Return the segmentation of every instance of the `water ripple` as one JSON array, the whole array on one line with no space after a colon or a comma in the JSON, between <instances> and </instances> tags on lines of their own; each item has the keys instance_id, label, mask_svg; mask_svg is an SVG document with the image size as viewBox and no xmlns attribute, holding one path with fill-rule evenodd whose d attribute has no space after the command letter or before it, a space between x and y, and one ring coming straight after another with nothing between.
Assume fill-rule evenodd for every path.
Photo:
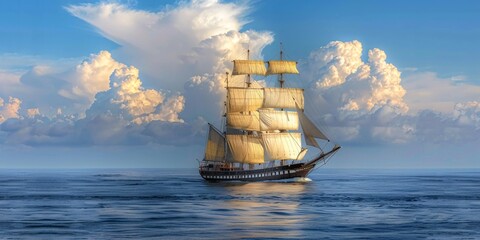
<instances>
[{"instance_id":1,"label":"water ripple","mask_svg":"<svg viewBox=\"0 0 480 240\"><path fill-rule=\"evenodd\" d=\"M45 239L150 239L166 238L171 239L242 239L246 238L291 239L303 238L312 239L351 239L366 238L391 239L480 239L480 172L471 171L467 172L394 172L321 169L310 177L311 181L305 180L277 182L243 183L211 183L201 180L195 170L106 170L57 171L22 171L0 170L0 239L36 238Z\"/></svg>"}]
</instances>

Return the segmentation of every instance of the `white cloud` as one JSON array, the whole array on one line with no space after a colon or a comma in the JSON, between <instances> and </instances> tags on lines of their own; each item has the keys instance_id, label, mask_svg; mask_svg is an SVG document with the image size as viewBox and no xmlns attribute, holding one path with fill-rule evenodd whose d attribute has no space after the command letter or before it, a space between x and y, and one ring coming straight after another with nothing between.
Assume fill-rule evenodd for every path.
<instances>
[{"instance_id":1,"label":"white cloud","mask_svg":"<svg viewBox=\"0 0 480 240\"><path fill-rule=\"evenodd\" d=\"M442 78L433 72L416 72L408 75L403 80L403 84L407 92L405 96L405 100L413 113L425 110L431 110L438 111L444 114L450 114L457 103L466 101L479 100L480 92L480 86L454 81L450 78Z\"/></svg>"},{"instance_id":2,"label":"white cloud","mask_svg":"<svg viewBox=\"0 0 480 240\"><path fill-rule=\"evenodd\" d=\"M273 37L269 34L260 33L253 31L248 31L244 33L231 31L225 34L218 35L201 42L200 46L194 52L195 55L200 55L209 60L204 62L212 65L201 67L207 69L211 69L202 75L196 75L190 78L184 85L186 100L186 117L193 116L201 116L210 121L216 121L221 118L220 114L223 108L223 103L226 93L225 89L226 85L226 72L231 72L232 66L232 59L246 59L247 55L245 49L250 48L251 58L256 59L261 59L261 53L264 47L273 41ZM242 76L229 78L229 86L244 86L245 78Z\"/></svg>"},{"instance_id":3,"label":"white cloud","mask_svg":"<svg viewBox=\"0 0 480 240\"><path fill-rule=\"evenodd\" d=\"M84 116L84 112L93 103L95 94L109 89L109 77L115 69L125 65L114 60L108 51L102 51L97 54L93 54L81 63L77 65L73 64L69 68L59 67L55 64L50 65L46 64L41 64L32 66L25 72L21 73L4 71L0 73L0 82L3 86L0 90L0 97L5 97L10 95L14 95L22 100L22 104L26 109L33 108L37 108L44 114L51 116L55 115L58 109L63 109L64 114L76 115L80 117Z\"/></svg>"},{"instance_id":4,"label":"white cloud","mask_svg":"<svg viewBox=\"0 0 480 240\"><path fill-rule=\"evenodd\" d=\"M159 121L176 122L183 122L183 120L179 118L179 113L183 111L184 105L183 96L179 95L173 96L167 99L166 94L157 91L153 89L143 89L142 84L138 76L139 70L132 66L130 67L123 67L115 70L111 77L111 88L103 94L112 96L108 99L110 108L108 110L112 111L114 107L118 107L121 110L126 110L129 116L123 115L124 119L131 119L131 121L137 124L146 123L157 120ZM94 110L90 109L91 114ZM98 105L97 103L94 107ZM120 112L124 111L116 111Z\"/></svg>"},{"instance_id":5,"label":"white cloud","mask_svg":"<svg viewBox=\"0 0 480 240\"><path fill-rule=\"evenodd\" d=\"M466 126L470 126L468 125L475 126L476 130L480 130L480 102L476 101L469 101L471 102L458 103L455 105L454 110L454 117L459 124L459 125Z\"/></svg>"},{"instance_id":6,"label":"white cloud","mask_svg":"<svg viewBox=\"0 0 480 240\"><path fill-rule=\"evenodd\" d=\"M200 116L212 121L211 116L220 111L224 95L224 73L231 70L231 59L247 57L246 49L251 49L251 58L260 58L262 49L273 41L272 33L249 30L242 32L241 28L247 22L243 18L248 9L245 4L233 3L222 3L218 1L193 1L180 3L176 6L167 8L161 11L153 12L132 9L128 6L117 3L109 3L89 4L68 6L67 10L73 15L91 24L99 30L101 34L121 45L120 49L114 52L115 56L123 62L134 65L141 69L145 84L160 89L168 89L174 92L184 92L185 110L182 116L187 120L193 120Z\"/></svg>"},{"instance_id":7,"label":"white cloud","mask_svg":"<svg viewBox=\"0 0 480 240\"><path fill-rule=\"evenodd\" d=\"M36 117L34 116L40 115L40 112L38 108L29 108L31 109L27 109L27 116L31 118Z\"/></svg>"},{"instance_id":8,"label":"white cloud","mask_svg":"<svg viewBox=\"0 0 480 240\"><path fill-rule=\"evenodd\" d=\"M327 123L331 134L339 141L352 142L362 144L367 142L388 143L404 143L421 141L436 142L442 142L473 141L480 140L479 127L479 113L477 100L480 93L480 87L438 78L434 73L425 73L415 72L408 75L405 81L401 80L401 75L396 66L386 61L387 57L386 53L379 49L368 50L368 61L364 63L361 59L362 46L359 41L343 42L336 41L311 53L305 65L305 71L312 87L307 89L307 94L314 98L316 104L307 105L307 111L312 109L311 105L320 105L322 114L316 114L318 120ZM475 101L466 102L470 99Z\"/></svg>"},{"instance_id":9,"label":"white cloud","mask_svg":"<svg viewBox=\"0 0 480 240\"><path fill-rule=\"evenodd\" d=\"M345 81L347 76L357 71L357 70L363 63L361 59L362 51L362 46L360 42L355 40L351 42L346 42L334 41L323 47L311 53L308 60L309 68L309 77L316 82L316 86L322 88L328 88L343 84Z\"/></svg>"},{"instance_id":10,"label":"white cloud","mask_svg":"<svg viewBox=\"0 0 480 240\"><path fill-rule=\"evenodd\" d=\"M201 42L210 38L233 31L238 32L244 23L242 17L248 8L244 5L232 3L221 3L217 1L192 1L181 3L174 7L170 7L158 12L151 12L132 9L125 5L117 3L109 3L89 4L68 6L67 10L73 15L95 26L101 34L122 46L118 54L123 62L133 63L144 71L148 77L156 80L150 83L159 88L170 89L176 91L182 90L183 84L194 75L210 72L212 63L202 55L196 55L194 52ZM199 66L206 66L208 69L198 69Z\"/></svg>"},{"instance_id":11,"label":"white cloud","mask_svg":"<svg viewBox=\"0 0 480 240\"><path fill-rule=\"evenodd\" d=\"M3 94L6 89L5 90L5 86L14 86L19 84L20 83L20 79L21 73L15 72L11 72L3 70L0 69L0 83L2 86L1 94L2 92Z\"/></svg>"},{"instance_id":12,"label":"white cloud","mask_svg":"<svg viewBox=\"0 0 480 240\"><path fill-rule=\"evenodd\" d=\"M0 100L0 123L1 123L8 119L15 118L20 118L19 112L22 101L20 99L13 97L9 97L9 98L8 102L5 102L1 97Z\"/></svg>"},{"instance_id":13,"label":"white cloud","mask_svg":"<svg viewBox=\"0 0 480 240\"><path fill-rule=\"evenodd\" d=\"M84 103L85 107L89 106L93 103L95 95L99 92L109 90L109 78L114 70L124 66L124 65L114 60L108 51L102 51L95 55L93 54L86 60L85 60L80 64L76 66L74 70L71 70L65 74L66 85L57 92L62 96L80 103Z\"/></svg>"},{"instance_id":14,"label":"white cloud","mask_svg":"<svg viewBox=\"0 0 480 240\"><path fill-rule=\"evenodd\" d=\"M399 82L401 82L400 73L394 65L386 62L386 53L379 49L373 49L368 51L368 63L361 61L362 47L360 41L344 42L335 41L311 53L307 63L306 74L315 88L314 92L321 94L331 103L332 103L346 115L357 114L369 114L374 112L380 108L387 105L393 107L400 113L407 113L408 107L404 102L403 97L406 92Z\"/></svg>"},{"instance_id":15,"label":"white cloud","mask_svg":"<svg viewBox=\"0 0 480 240\"><path fill-rule=\"evenodd\" d=\"M213 1L193 1L179 4L159 12L150 12L133 9L126 5L111 3L88 4L66 7L69 12L93 25L106 37L118 43L122 47L113 53L123 62L137 67L130 67L112 58L109 52L103 51L90 57L75 67L68 70L55 68L53 63L36 64L29 71L22 75L17 83L22 90L21 99L25 99L26 114L35 117L5 122L1 129L8 134L8 139L3 142L30 144L124 144L128 143L145 144L150 142L166 144L173 142L194 143L206 120L217 120L225 92L224 72L231 69L231 59L246 58L246 49L251 48L250 57L260 58L262 49L274 40L271 33L251 31L240 32L247 9L246 5ZM143 81L140 80L138 68L142 70ZM230 79L232 85L235 80L243 84L242 79ZM146 89L142 86L153 87L166 90Z\"/></svg>"},{"instance_id":16,"label":"white cloud","mask_svg":"<svg viewBox=\"0 0 480 240\"><path fill-rule=\"evenodd\" d=\"M107 50L91 56L71 70L57 69L51 64L36 64L22 76L11 74L2 82L7 82L11 89L17 88L27 118L21 118L20 101L4 104L2 111L2 129L10 138L5 142L31 144L49 143L54 144L140 144L155 143L168 144L193 142L188 138L200 136L205 121L219 121L225 95L225 72L231 70L231 59L246 58L246 48L251 49L250 58L262 58L261 53L264 47L273 41L273 33L241 29L245 22L243 17L248 9L246 5L213 1L194 1L181 3L158 12L140 11L119 3L104 3L70 6L66 9L73 15L93 25L104 36L119 44L121 48L113 52L115 60ZM384 142L403 143L434 138L438 141L445 141L449 139L462 139L462 134L472 139L478 128L478 89L464 83L461 76L448 80L439 78L433 73L410 72L403 81L397 67L387 61L387 54L379 49L371 49L362 57L363 46L359 41L343 42L335 41L311 53L305 63L302 77L310 82L305 94L314 98L314 104L307 105L307 111L315 104L325 103L317 119L326 122L333 134L342 141L353 142ZM230 85L243 85L244 79L239 77L228 80ZM447 99L445 105L438 107L434 104L443 98ZM443 134L435 136L436 131Z\"/></svg>"},{"instance_id":17,"label":"white cloud","mask_svg":"<svg viewBox=\"0 0 480 240\"><path fill-rule=\"evenodd\" d=\"M17 98L9 97L9 103L0 98L0 130L7 134L0 141L7 144L19 144L36 146L41 145L101 145L148 144L152 143L165 144L171 144L175 142L190 143L196 143L199 138L199 128L204 127L205 122L199 121L204 125L199 125L197 120L189 124L179 117L185 106L184 96L179 93L172 94L167 91L159 91L152 89L143 89L139 74L139 70L132 66L128 67L112 59L108 52L103 51L96 55L92 55L89 59L66 73L56 73L46 66L35 67L21 78L26 86L49 89L48 93L60 93L56 88L65 89L73 89L69 99L59 95L55 98L63 98L64 102L68 102L74 106L82 106L82 117L66 113L60 108L55 108L55 113L47 115L40 115L40 107L29 108L24 112L25 117L19 112L22 101ZM71 76L67 79L62 79L63 76ZM150 128L154 132L147 132ZM67 83L59 85L62 81ZM158 139L159 136L166 139Z\"/></svg>"}]
</instances>

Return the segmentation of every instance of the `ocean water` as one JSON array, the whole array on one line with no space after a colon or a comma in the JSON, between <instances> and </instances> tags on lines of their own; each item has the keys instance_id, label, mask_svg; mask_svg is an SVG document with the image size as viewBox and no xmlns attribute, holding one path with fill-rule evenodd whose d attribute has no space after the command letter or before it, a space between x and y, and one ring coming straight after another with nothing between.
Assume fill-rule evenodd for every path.
<instances>
[{"instance_id":1,"label":"ocean water","mask_svg":"<svg viewBox=\"0 0 480 240\"><path fill-rule=\"evenodd\" d=\"M210 183L201 179L195 169L96 169L92 170L0 170L0 239L263 239L480 239L480 171L462 171L430 170L426 171L384 170L345 170L317 169L310 177L311 181L285 182L231 183Z\"/></svg>"}]
</instances>

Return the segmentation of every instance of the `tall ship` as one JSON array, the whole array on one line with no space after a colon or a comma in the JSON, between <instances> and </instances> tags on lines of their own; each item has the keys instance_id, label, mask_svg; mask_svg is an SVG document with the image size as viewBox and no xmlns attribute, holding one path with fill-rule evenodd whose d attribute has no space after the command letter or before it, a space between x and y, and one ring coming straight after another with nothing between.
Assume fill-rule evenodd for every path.
<instances>
[{"instance_id":1,"label":"tall ship","mask_svg":"<svg viewBox=\"0 0 480 240\"><path fill-rule=\"evenodd\" d=\"M296 61L283 60L283 52L280 50L280 60L272 60L268 61L258 60L233 60L233 70L231 74L226 73L226 98L222 125L220 129L209 123L209 128L204 157L199 166L199 174L207 181L254 181L277 180L296 178L304 178L318 166L322 165L336 152L340 149L340 145L332 143L326 135L309 119L304 111L305 101L309 100L304 98L304 89L286 87L285 74L299 74ZM277 75L278 81L274 87L263 87L252 78L252 74L262 76ZM229 86L230 78L241 76L245 79L241 85ZM302 135L304 140L302 145Z\"/></svg>"}]
</instances>

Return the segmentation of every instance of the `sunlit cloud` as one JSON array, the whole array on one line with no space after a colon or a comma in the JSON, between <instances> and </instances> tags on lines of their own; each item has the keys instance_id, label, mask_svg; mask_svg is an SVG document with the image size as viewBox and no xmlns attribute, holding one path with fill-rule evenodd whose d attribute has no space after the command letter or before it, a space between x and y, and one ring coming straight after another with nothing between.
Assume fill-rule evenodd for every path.
<instances>
[{"instance_id":1,"label":"sunlit cloud","mask_svg":"<svg viewBox=\"0 0 480 240\"><path fill-rule=\"evenodd\" d=\"M414 72L407 76L406 80L402 80L400 72L397 67L387 61L387 56L385 52L379 49L368 50L368 62L362 62L362 45L359 41L345 42L335 41L311 53L305 64L306 75L312 87L307 89L307 93L316 99L317 106L322 105L324 114L316 118L328 124L330 132L341 141L363 144L367 142L386 143L404 143L420 141L438 142L474 140L479 140L478 117L478 105L476 100L480 94L480 87L461 83L451 80L438 78L435 73L427 72Z\"/></svg>"},{"instance_id":2,"label":"sunlit cloud","mask_svg":"<svg viewBox=\"0 0 480 240\"><path fill-rule=\"evenodd\" d=\"M0 98L0 123L6 120L6 119L15 118L20 118L19 112L22 101L20 99L13 97L9 97L8 101L3 100L5 99Z\"/></svg>"},{"instance_id":3,"label":"sunlit cloud","mask_svg":"<svg viewBox=\"0 0 480 240\"><path fill-rule=\"evenodd\" d=\"M407 92L405 98L405 100L410 107L411 111L416 112L429 109L437 111L446 114L450 114L457 103L475 100L478 101L480 94L480 86L461 82L454 81L450 78L442 78L433 72L416 72L406 75L403 79L403 84Z\"/></svg>"},{"instance_id":4,"label":"sunlit cloud","mask_svg":"<svg viewBox=\"0 0 480 240\"><path fill-rule=\"evenodd\" d=\"M157 12L139 10L129 5L109 2L67 6L66 11L95 27L101 35L119 44L119 49L90 54L84 61L69 62L58 67L54 61L30 60L29 66L9 65L4 61L0 73L0 121L0 143L35 146L50 145L82 146L95 145L142 145L155 144L168 145L201 143L205 132L206 122L220 122L225 96L225 73L232 69L231 59L245 59L249 48L251 58L262 59L262 50L273 41L273 33L266 31L242 30L249 9L247 3L222 3L218 1L193 1L180 3ZM407 74L403 75L397 66L389 62L386 51L376 48L364 50L361 42L355 40L348 42L334 41L311 52L307 59L302 60L302 79L307 81L306 94L313 100L307 105L307 112L321 105L320 114L315 114L313 119L326 123L328 132L340 142L355 144L402 144L421 141L440 142L478 140L480 124L479 106L480 87L468 84L462 75L442 79L432 72L422 72L413 67L403 68ZM244 84L242 78L229 78L231 86ZM19 61L19 56L10 57Z\"/></svg>"}]
</instances>

